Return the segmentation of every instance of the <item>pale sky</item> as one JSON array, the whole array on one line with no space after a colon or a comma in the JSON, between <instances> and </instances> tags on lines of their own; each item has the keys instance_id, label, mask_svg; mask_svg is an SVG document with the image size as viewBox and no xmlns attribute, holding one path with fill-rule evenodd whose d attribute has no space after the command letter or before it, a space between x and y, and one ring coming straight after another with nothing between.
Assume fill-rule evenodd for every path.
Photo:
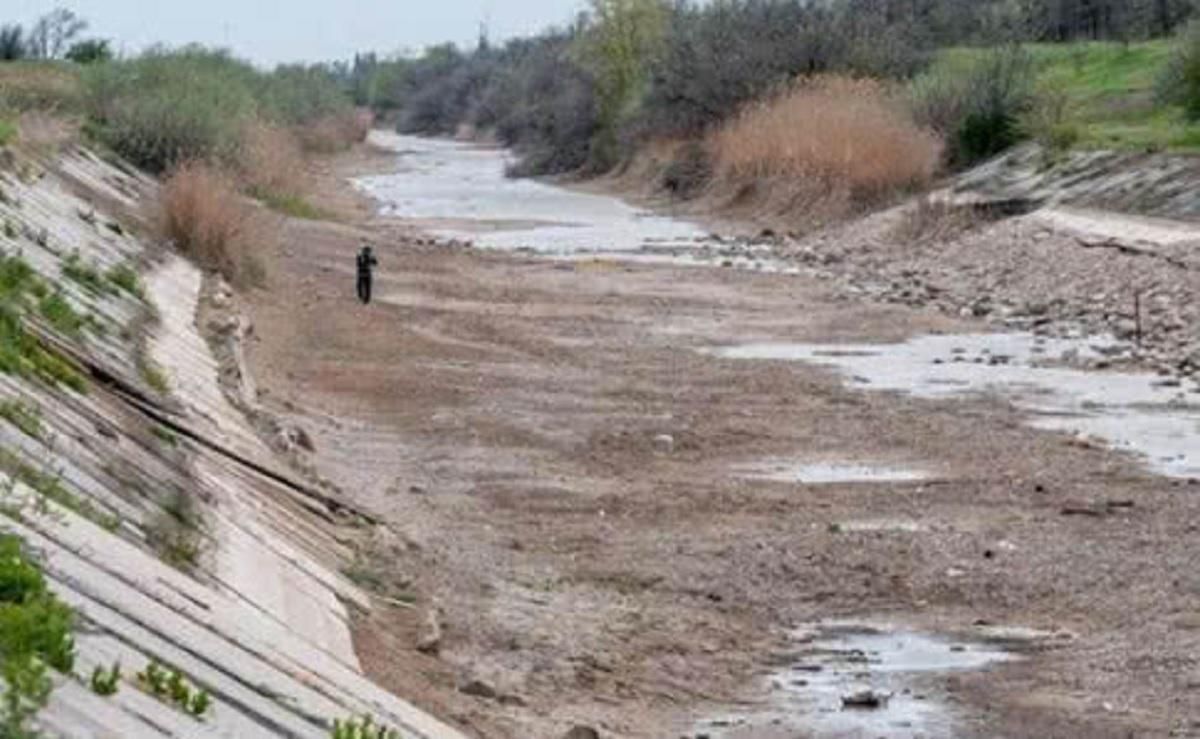
<instances>
[{"instance_id":1,"label":"pale sky","mask_svg":"<svg viewBox=\"0 0 1200 739\"><path fill-rule=\"evenodd\" d=\"M493 41L535 32L547 26L567 23L584 4L581 0L254 0L4 0L0 13L0 24L17 22L29 27L37 17L60 5L91 21L88 35L112 38L116 49L132 53L158 41L171 45L195 42L231 48L239 56L264 65L295 61L320 61L349 58L356 51L396 52L448 41L473 45L481 24L486 23Z\"/></svg>"}]
</instances>

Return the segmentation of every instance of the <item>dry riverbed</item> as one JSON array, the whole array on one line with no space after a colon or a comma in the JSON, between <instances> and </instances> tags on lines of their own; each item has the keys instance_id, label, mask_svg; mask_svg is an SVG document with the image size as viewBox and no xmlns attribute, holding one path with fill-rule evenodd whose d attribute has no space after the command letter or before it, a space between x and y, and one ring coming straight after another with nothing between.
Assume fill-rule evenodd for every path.
<instances>
[{"instance_id":1,"label":"dry riverbed","mask_svg":"<svg viewBox=\"0 0 1200 739\"><path fill-rule=\"evenodd\" d=\"M263 405L312 440L306 461L386 524L365 532L355 576L381 594L372 613L358 615L355 638L361 664L383 685L481 737L561 737L575 725L592 726L604 737L853 735L1118 736L1197 732L1200 710L1200 573L1195 566L1200 486L1154 475L1134 456L1066 431L1034 430L1028 410L986 393L961 396L872 392L873 379L820 363L737 356L728 348L748 345L896 343L927 334L980 332L982 325L932 308L875 304L820 276L620 261L617 257L555 259L440 245L353 192L346 178L393 169L396 156L363 148L323 167L320 201L340 222L288 222L282 246L266 255L270 286L249 296L245 307L254 325L246 355ZM353 253L364 235L379 243L378 301L365 309L353 300Z\"/></svg>"}]
</instances>

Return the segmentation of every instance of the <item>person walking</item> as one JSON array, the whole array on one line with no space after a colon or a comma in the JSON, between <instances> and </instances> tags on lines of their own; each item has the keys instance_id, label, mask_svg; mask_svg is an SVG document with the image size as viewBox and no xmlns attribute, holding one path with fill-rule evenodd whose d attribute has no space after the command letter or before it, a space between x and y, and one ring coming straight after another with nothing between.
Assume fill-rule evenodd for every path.
<instances>
[{"instance_id":1,"label":"person walking","mask_svg":"<svg viewBox=\"0 0 1200 739\"><path fill-rule=\"evenodd\" d=\"M365 305L370 303L372 296L373 271L379 262L373 252L373 247L365 242L357 256L357 294L360 301Z\"/></svg>"}]
</instances>

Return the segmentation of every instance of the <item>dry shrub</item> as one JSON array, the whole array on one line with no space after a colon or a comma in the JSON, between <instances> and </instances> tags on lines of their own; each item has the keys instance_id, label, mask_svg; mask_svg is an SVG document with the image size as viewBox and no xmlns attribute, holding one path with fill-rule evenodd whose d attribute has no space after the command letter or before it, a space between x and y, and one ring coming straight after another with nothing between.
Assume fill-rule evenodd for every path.
<instances>
[{"instance_id":1,"label":"dry shrub","mask_svg":"<svg viewBox=\"0 0 1200 739\"><path fill-rule=\"evenodd\" d=\"M986 219L969 204L958 204L924 195L903 209L897 222L893 235L897 240L905 243L950 241L980 225Z\"/></svg>"},{"instance_id":2,"label":"dry shrub","mask_svg":"<svg viewBox=\"0 0 1200 739\"><path fill-rule=\"evenodd\" d=\"M247 125L242 132L238 168L245 189L256 196L299 197L304 195L306 178L305 163L299 140L287 129L256 121Z\"/></svg>"},{"instance_id":3,"label":"dry shrub","mask_svg":"<svg viewBox=\"0 0 1200 739\"><path fill-rule=\"evenodd\" d=\"M268 232L258 211L240 195L233 177L201 162L190 162L177 167L163 185L158 203L156 223L161 237L174 244L175 248L204 268L216 270L236 284L246 286L261 283L262 275L261 261L255 256L255 249L264 246Z\"/></svg>"},{"instance_id":4,"label":"dry shrub","mask_svg":"<svg viewBox=\"0 0 1200 739\"><path fill-rule=\"evenodd\" d=\"M768 198L777 205L791 208L809 205L844 215L846 210L872 204L897 192L928 183L937 171L942 147L939 137L915 123L910 113L878 82L840 77L822 77L798 82L780 93L747 108L710 136L708 141L717 184L741 200Z\"/></svg>"},{"instance_id":5,"label":"dry shrub","mask_svg":"<svg viewBox=\"0 0 1200 739\"><path fill-rule=\"evenodd\" d=\"M363 109L359 109L324 116L298 127L297 132L300 140L305 150L321 153L332 153L344 150L355 144L365 140L371 129L373 122L373 114Z\"/></svg>"}]
</instances>

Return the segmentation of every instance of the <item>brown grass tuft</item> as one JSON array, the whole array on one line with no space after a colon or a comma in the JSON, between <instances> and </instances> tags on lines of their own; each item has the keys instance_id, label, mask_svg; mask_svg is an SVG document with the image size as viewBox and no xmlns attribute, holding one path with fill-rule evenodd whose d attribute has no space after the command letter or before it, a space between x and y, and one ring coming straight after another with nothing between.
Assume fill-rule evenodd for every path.
<instances>
[{"instance_id":1,"label":"brown grass tuft","mask_svg":"<svg viewBox=\"0 0 1200 739\"><path fill-rule=\"evenodd\" d=\"M155 220L161 238L174 244L176 249L203 267L219 271L233 283L244 286L261 282L261 264L255 255L255 249L264 247L268 232L258 211L239 194L234 178L204 163L190 162L176 168L162 187Z\"/></svg>"},{"instance_id":2,"label":"brown grass tuft","mask_svg":"<svg viewBox=\"0 0 1200 739\"><path fill-rule=\"evenodd\" d=\"M255 196L300 197L305 194L307 176L304 158L299 139L287 129L256 121L246 125L242 133L238 166L239 174L245 189Z\"/></svg>"},{"instance_id":3,"label":"brown grass tuft","mask_svg":"<svg viewBox=\"0 0 1200 739\"><path fill-rule=\"evenodd\" d=\"M916 124L904 106L895 101L884 86L876 82L838 77L823 77L799 82L773 97L750 106L710 136L708 142L716 187L733 195L735 201L770 199L777 207L789 209L811 205L831 215L846 215L845 211L874 203L899 191L927 184L937 172L942 146L936 135Z\"/></svg>"},{"instance_id":4,"label":"brown grass tuft","mask_svg":"<svg viewBox=\"0 0 1200 739\"><path fill-rule=\"evenodd\" d=\"M368 111L359 109L323 117L299 127L297 133L305 150L320 153L332 153L344 150L355 144L365 140L371 129L373 122L373 115Z\"/></svg>"}]
</instances>

